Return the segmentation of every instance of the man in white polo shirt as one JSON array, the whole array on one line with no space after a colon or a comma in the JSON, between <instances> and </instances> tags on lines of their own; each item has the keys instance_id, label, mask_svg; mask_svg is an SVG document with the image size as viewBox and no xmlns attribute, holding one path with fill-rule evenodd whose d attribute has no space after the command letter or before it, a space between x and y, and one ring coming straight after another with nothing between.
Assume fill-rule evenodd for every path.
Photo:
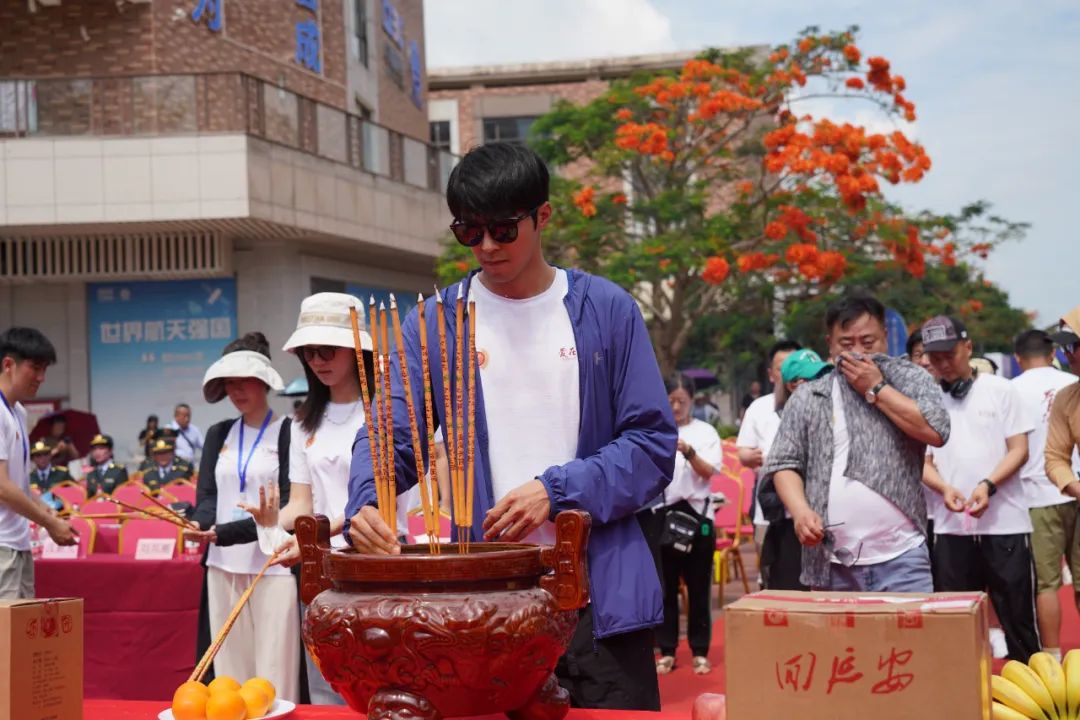
<instances>
[{"instance_id":1,"label":"man in white polo shirt","mask_svg":"<svg viewBox=\"0 0 1080 720\"><path fill-rule=\"evenodd\" d=\"M1025 408L1034 421L1036 427L1029 436L1029 458L1019 473L1028 499L1033 528L1031 543L1036 575L1036 605L1039 630L1044 650L1061 659L1060 638L1061 610L1058 591L1062 584L1062 557L1068 561L1074 584L1074 600L1080 597L1080 535L1076 532L1077 516L1077 503L1048 479L1045 468L1045 446L1050 412L1058 391L1075 383L1078 376L1058 370L1052 365L1054 345L1049 335L1041 330L1029 330L1019 335L1014 342L1014 354L1023 373L1011 381ZM1075 451L1072 456L1074 473L1080 466Z\"/></svg>"},{"instance_id":2,"label":"man in white polo shirt","mask_svg":"<svg viewBox=\"0 0 1080 720\"><path fill-rule=\"evenodd\" d=\"M923 344L942 387L944 406L950 415L951 435L943 447L929 449L933 463L946 482L968 497L965 513L941 513L935 520L935 588L940 591L987 591L1005 634L1009 657L1024 662L1041 648L1034 608L1034 579L1030 543L1032 525L1028 510L1028 500L1018 473L1028 458L1028 433L1035 429L1016 388L1009 381L994 375L974 373L970 365L972 344L965 326L955 318L939 316L927 321L922 327Z\"/></svg>"}]
</instances>

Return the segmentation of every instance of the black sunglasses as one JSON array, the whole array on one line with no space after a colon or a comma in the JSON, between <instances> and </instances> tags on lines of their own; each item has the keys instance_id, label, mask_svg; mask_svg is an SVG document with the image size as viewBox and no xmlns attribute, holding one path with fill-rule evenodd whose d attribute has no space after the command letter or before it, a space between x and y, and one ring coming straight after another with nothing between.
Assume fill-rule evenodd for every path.
<instances>
[{"instance_id":1,"label":"black sunglasses","mask_svg":"<svg viewBox=\"0 0 1080 720\"><path fill-rule=\"evenodd\" d=\"M335 346L303 346L300 350L302 356L305 361L309 363L317 356L324 361L328 362L333 360L338 348Z\"/></svg>"},{"instance_id":2,"label":"black sunglasses","mask_svg":"<svg viewBox=\"0 0 1080 720\"><path fill-rule=\"evenodd\" d=\"M537 213L543 203L515 217L494 220L486 223L467 222L457 219L449 226L458 242L467 247L473 247L479 245L483 240L485 228L497 244L509 244L518 238L518 223L528 217L532 217L535 223L537 219Z\"/></svg>"}]
</instances>

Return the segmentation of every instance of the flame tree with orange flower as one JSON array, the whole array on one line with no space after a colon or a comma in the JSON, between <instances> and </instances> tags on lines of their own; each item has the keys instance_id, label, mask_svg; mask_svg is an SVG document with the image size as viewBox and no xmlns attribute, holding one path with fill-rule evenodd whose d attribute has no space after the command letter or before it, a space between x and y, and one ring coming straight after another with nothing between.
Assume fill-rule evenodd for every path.
<instances>
[{"instance_id":1,"label":"flame tree with orange flower","mask_svg":"<svg viewBox=\"0 0 1080 720\"><path fill-rule=\"evenodd\" d=\"M907 83L883 57L866 57L856 43L856 28L826 35L811 27L790 43L771 50L712 51L688 62L678 71L643 74L614 82L606 92L583 106L562 102L533 125L531 143L552 166L568 168L567 177L553 178L553 205L558 209L544 238L548 257L614 279L632 292L643 308L662 369L673 370L698 317L736 307L740 287L763 283L780 288L779 297L795 299L817 295L847 278L855 265L887 266L900 275L922 277L928 264L955 265L973 252L985 255L1000 239L1022 232L1021 225L984 223L982 233L967 232L972 217L906 213L883 196L886 186L919 182L931 168L930 157L900 128L916 119L916 107L907 95ZM873 105L898 128L884 133L807 112L820 97ZM451 248L440 266L444 275L456 275L469 266L464 254Z\"/></svg>"}]
</instances>

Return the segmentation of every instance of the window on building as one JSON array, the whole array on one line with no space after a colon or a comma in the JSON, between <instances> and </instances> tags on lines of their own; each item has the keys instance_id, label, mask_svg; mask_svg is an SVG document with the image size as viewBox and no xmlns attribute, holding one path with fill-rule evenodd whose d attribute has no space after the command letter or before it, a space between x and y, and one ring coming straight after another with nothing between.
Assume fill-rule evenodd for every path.
<instances>
[{"instance_id":1,"label":"window on building","mask_svg":"<svg viewBox=\"0 0 1080 720\"><path fill-rule=\"evenodd\" d=\"M354 0L354 4L355 26L354 31L355 35L354 40L354 50L361 64L368 68L369 65L368 54L367 17L367 0Z\"/></svg>"},{"instance_id":2,"label":"window on building","mask_svg":"<svg viewBox=\"0 0 1080 720\"><path fill-rule=\"evenodd\" d=\"M487 118L483 120L483 142L511 142L524 143L527 139L530 128L537 118L536 116L525 116L521 117Z\"/></svg>"},{"instance_id":3,"label":"window on building","mask_svg":"<svg viewBox=\"0 0 1080 720\"><path fill-rule=\"evenodd\" d=\"M450 121L434 121L429 123L430 127L430 141L433 146L440 150L450 152L451 148Z\"/></svg>"}]
</instances>

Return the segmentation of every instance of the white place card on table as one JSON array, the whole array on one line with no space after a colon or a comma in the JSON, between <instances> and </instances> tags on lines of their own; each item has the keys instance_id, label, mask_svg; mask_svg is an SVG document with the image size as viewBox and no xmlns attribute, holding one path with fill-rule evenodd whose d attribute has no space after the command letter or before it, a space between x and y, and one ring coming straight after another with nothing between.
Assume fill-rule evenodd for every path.
<instances>
[{"instance_id":1,"label":"white place card on table","mask_svg":"<svg viewBox=\"0 0 1080 720\"><path fill-rule=\"evenodd\" d=\"M171 559L175 556L176 542L176 538L140 538L137 542L135 557L136 560L166 560Z\"/></svg>"}]
</instances>

